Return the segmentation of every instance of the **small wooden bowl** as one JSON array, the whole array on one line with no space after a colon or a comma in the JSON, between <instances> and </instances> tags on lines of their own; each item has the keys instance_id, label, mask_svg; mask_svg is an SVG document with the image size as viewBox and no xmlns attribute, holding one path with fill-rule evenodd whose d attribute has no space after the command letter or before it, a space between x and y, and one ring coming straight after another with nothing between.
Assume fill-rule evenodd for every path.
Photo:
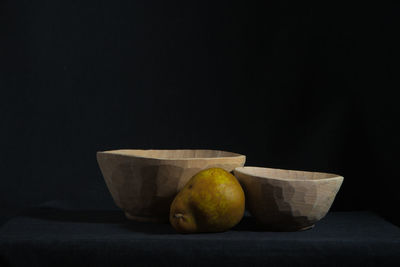
<instances>
[{"instance_id":1,"label":"small wooden bowl","mask_svg":"<svg viewBox=\"0 0 400 267\"><path fill-rule=\"evenodd\" d=\"M335 174L277 169L256 167L238 167L234 171L244 190L246 197L246 205L250 212L265 230L282 231L295 231L308 229L313 227L315 223L325 216L330 208L339 189L343 181L343 177Z\"/></svg>"},{"instance_id":2,"label":"small wooden bowl","mask_svg":"<svg viewBox=\"0 0 400 267\"><path fill-rule=\"evenodd\" d=\"M97 152L97 160L102 173L108 188L117 206L124 210L126 217L131 220L150 222L168 222L170 205L175 196L192 176L204 169L212 167L219 167L231 172L236 167L243 166L245 162L246 156L230 152L214 150L137 150L125 149L123 150L117 150Z\"/></svg>"}]
</instances>

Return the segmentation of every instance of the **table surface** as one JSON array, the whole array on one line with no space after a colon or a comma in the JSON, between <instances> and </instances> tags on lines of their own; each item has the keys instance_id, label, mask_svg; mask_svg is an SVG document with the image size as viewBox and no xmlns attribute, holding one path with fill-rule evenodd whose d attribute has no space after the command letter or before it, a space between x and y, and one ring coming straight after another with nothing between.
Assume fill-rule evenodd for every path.
<instances>
[{"instance_id":1,"label":"table surface","mask_svg":"<svg viewBox=\"0 0 400 267\"><path fill-rule=\"evenodd\" d=\"M66 209L55 205L33 209L9 219L0 226L0 266L154 266L219 266L223 265L244 266L318 266L322 265L329 266L389 266L400 266L400 228L369 212L331 212L312 229L299 232L264 232L259 230L252 217L246 216L239 225L227 232L222 233L181 235L175 232L169 224L157 224L133 222L126 219L120 210L78 209Z\"/></svg>"}]
</instances>

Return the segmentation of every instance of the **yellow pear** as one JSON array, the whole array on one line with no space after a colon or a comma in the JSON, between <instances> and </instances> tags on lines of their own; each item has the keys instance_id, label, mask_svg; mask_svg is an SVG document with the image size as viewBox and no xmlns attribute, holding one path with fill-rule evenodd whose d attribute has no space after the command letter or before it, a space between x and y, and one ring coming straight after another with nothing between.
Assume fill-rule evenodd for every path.
<instances>
[{"instance_id":1,"label":"yellow pear","mask_svg":"<svg viewBox=\"0 0 400 267\"><path fill-rule=\"evenodd\" d=\"M169 218L172 226L180 233L213 232L220 232L225 231L236 225L243 218L245 207L245 196L242 188L238 181L232 174L221 168L212 168L201 171L192 177L177 195L171 205Z\"/></svg>"}]
</instances>

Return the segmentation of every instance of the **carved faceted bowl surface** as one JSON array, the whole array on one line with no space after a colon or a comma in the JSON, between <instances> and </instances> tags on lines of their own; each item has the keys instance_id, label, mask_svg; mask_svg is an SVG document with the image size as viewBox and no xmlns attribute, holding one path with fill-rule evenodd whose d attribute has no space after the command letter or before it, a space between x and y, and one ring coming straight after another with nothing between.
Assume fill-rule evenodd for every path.
<instances>
[{"instance_id":1,"label":"carved faceted bowl surface","mask_svg":"<svg viewBox=\"0 0 400 267\"><path fill-rule=\"evenodd\" d=\"M97 160L107 186L117 206L124 210L126 216L130 219L139 221L156 222L168 222L170 205L175 196L191 177L201 170L212 167L219 167L231 172L236 167L244 166L246 156L230 152L214 150L192 150L188 149L180 150L147 150L125 149L123 150L117 150L97 152Z\"/></svg>"},{"instance_id":2,"label":"carved faceted bowl surface","mask_svg":"<svg viewBox=\"0 0 400 267\"><path fill-rule=\"evenodd\" d=\"M246 205L250 212L265 229L283 231L291 231L304 230L313 227L315 223L325 216L329 210L343 181L343 177L338 175L326 173L299 171L277 169L256 167L238 167L233 172L240 182L245 192L246 198Z\"/></svg>"}]
</instances>

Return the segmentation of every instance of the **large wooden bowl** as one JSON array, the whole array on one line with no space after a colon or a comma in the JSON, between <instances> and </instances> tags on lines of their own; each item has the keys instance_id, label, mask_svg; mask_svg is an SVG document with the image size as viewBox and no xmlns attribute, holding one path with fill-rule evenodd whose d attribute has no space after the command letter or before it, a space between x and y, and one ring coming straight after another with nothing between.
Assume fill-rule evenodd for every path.
<instances>
[{"instance_id":1,"label":"large wooden bowl","mask_svg":"<svg viewBox=\"0 0 400 267\"><path fill-rule=\"evenodd\" d=\"M151 222L168 222L170 205L175 196L191 177L201 170L212 167L219 167L231 172L236 167L243 166L245 162L245 156L231 152L212 150L126 150L117 150L97 152L97 160L102 173L108 188L117 206L121 208L125 213L126 217L133 220Z\"/></svg>"},{"instance_id":2,"label":"large wooden bowl","mask_svg":"<svg viewBox=\"0 0 400 267\"><path fill-rule=\"evenodd\" d=\"M246 205L250 212L263 227L267 230L290 231L304 230L313 227L315 223L325 216L330 208L339 189L343 181L343 177L338 175L326 173L287 170L256 167L238 167L233 171L243 187L246 197Z\"/></svg>"}]
</instances>

